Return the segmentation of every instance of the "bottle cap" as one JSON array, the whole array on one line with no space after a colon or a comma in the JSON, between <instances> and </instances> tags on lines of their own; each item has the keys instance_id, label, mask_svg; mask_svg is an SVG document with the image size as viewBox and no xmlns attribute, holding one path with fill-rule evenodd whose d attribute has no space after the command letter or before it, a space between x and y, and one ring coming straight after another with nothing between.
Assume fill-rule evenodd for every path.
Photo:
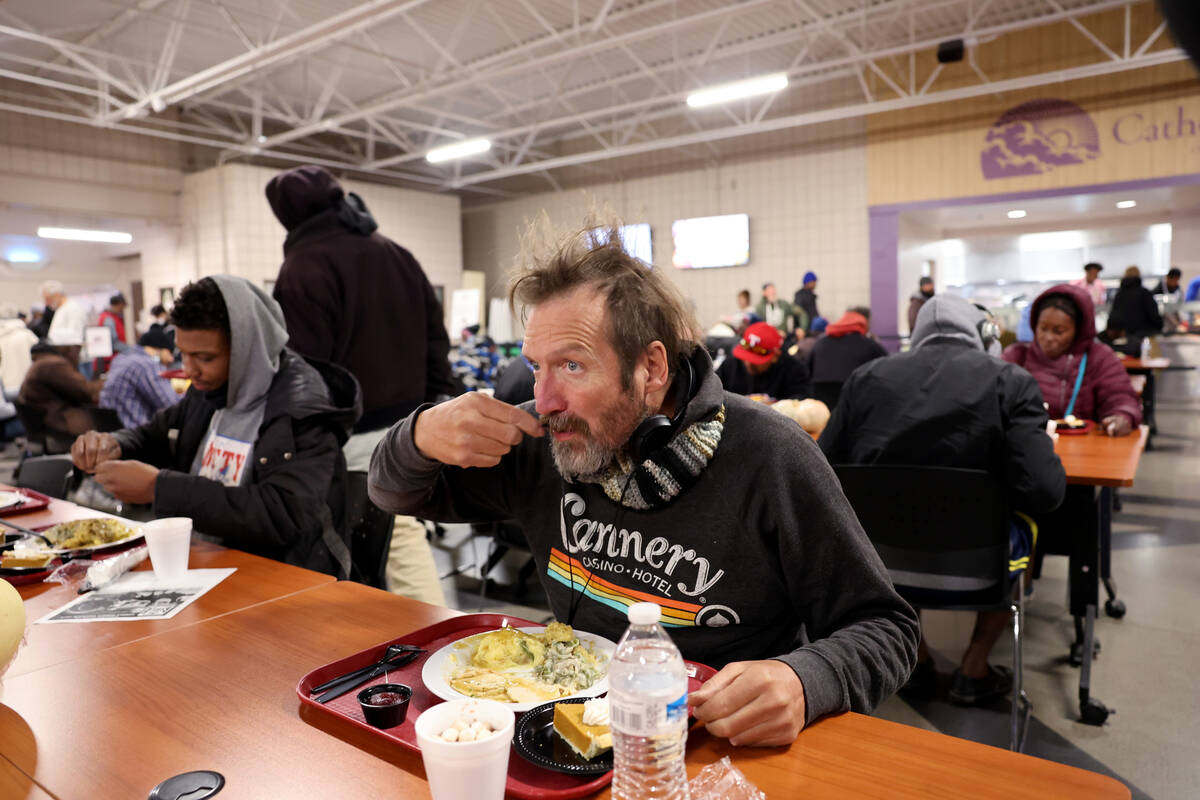
<instances>
[{"instance_id":1,"label":"bottle cap","mask_svg":"<svg viewBox=\"0 0 1200 800\"><path fill-rule=\"evenodd\" d=\"M640 602L629 606L627 614L629 622L636 625L648 625L658 623L661 617L661 609L658 604L650 602Z\"/></svg>"}]
</instances>

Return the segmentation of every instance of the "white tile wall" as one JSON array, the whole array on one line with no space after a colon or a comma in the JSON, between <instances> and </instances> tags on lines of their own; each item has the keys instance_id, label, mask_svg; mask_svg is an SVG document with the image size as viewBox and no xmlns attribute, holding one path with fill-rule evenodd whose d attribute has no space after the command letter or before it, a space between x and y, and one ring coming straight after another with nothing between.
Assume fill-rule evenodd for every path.
<instances>
[{"instance_id":1,"label":"white tile wall","mask_svg":"<svg viewBox=\"0 0 1200 800\"><path fill-rule=\"evenodd\" d=\"M518 254L520 234L526 223L544 209L557 226L573 230L582 227L589 209L606 203L627 223L651 223L655 265L665 270L694 303L700 324L706 328L736 307L736 292L747 287L757 302L763 282L776 282L781 296L791 299L807 269L818 273L819 308L824 316L836 319L848 306L869 303L869 262L865 133L860 120L842 123L837 145L824 144L715 166L592 186L587 189L547 193L464 210L463 220L464 261L467 268L486 271L488 297L505 297L506 275ZM747 266L704 270L677 270L671 267L671 223L677 218L748 212L750 219L750 262Z\"/></svg>"}]
</instances>

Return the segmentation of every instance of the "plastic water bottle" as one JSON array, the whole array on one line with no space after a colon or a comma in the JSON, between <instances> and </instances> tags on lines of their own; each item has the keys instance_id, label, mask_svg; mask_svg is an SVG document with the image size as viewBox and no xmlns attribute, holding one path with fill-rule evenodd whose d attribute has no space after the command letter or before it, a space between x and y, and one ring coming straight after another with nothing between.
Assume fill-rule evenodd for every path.
<instances>
[{"instance_id":1,"label":"plastic water bottle","mask_svg":"<svg viewBox=\"0 0 1200 800\"><path fill-rule=\"evenodd\" d=\"M614 765L612 792L613 800L688 800L687 779L684 757L687 734L687 671L678 649L659 624L661 609L657 604L645 602L632 605L628 610L629 627L621 639L609 667L609 703L614 745Z\"/></svg>"},{"instance_id":2,"label":"plastic water bottle","mask_svg":"<svg viewBox=\"0 0 1200 800\"><path fill-rule=\"evenodd\" d=\"M1145 360L1149 358L1151 346L1150 336L1144 336L1141 341L1140 346L1140 356L1141 360Z\"/></svg>"}]
</instances>

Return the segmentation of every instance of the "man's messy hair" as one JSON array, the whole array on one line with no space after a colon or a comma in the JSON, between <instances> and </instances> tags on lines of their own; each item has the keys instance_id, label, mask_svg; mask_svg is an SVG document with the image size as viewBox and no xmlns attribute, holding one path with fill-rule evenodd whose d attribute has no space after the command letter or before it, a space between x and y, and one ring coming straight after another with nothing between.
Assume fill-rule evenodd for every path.
<instances>
[{"instance_id":1,"label":"man's messy hair","mask_svg":"<svg viewBox=\"0 0 1200 800\"><path fill-rule=\"evenodd\" d=\"M670 360L670 375L674 375L680 359L689 357L697 346L695 317L680 292L659 270L626 252L622 245L619 221L613 216L589 215L587 227L569 234L557 232L543 211L528 227L522 241L522 248L509 283L509 302L515 314L519 308L522 321L526 320L528 309L583 287L593 288L603 296L608 313L608 338L620 361L623 388L630 388L636 362L654 340L662 343Z\"/></svg>"}]
</instances>

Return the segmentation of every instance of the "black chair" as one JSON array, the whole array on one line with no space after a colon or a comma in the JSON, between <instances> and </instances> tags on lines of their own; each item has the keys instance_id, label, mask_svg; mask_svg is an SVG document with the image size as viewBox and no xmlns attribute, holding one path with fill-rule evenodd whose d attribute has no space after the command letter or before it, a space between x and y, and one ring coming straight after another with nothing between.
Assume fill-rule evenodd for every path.
<instances>
[{"instance_id":1,"label":"black chair","mask_svg":"<svg viewBox=\"0 0 1200 800\"><path fill-rule=\"evenodd\" d=\"M889 572L899 594L915 607L948 610L988 611L1003 609L1012 612L1013 660L1010 749L1021 752L1032 707L1022 685L1023 591L1010 572L1010 513L1001 484L986 471L909 465L842 465L834 467L845 494Z\"/></svg>"},{"instance_id":2,"label":"black chair","mask_svg":"<svg viewBox=\"0 0 1200 800\"><path fill-rule=\"evenodd\" d=\"M473 535L491 538L489 555L480 570L481 581L480 592L481 607L486 594L487 584L489 575L507 554L514 549L527 553L528 557L518 572L514 595L519 602L524 599L528 591L529 580L533 577L536 567L527 539L522 529L514 519L488 523L472 523L471 528Z\"/></svg>"},{"instance_id":3,"label":"black chair","mask_svg":"<svg viewBox=\"0 0 1200 800\"><path fill-rule=\"evenodd\" d=\"M44 455L24 458L16 470L16 484L18 488L27 488L58 499L66 499L72 481L74 466L69 455Z\"/></svg>"},{"instance_id":4,"label":"black chair","mask_svg":"<svg viewBox=\"0 0 1200 800\"><path fill-rule=\"evenodd\" d=\"M125 427L121 421L117 411L113 409L96 406L92 406L88 408L91 419L93 429L100 432L112 432L121 430Z\"/></svg>"},{"instance_id":5,"label":"black chair","mask_svg":"<svg viewBox=\"0 0 1200 800\"><path fill-rule=\"evenodd\" d=\"M386 571L394 521L394 516L372 504L367 493L368 473L353 471L347 473L347 503L346 516L351 534L351 580L386 590Z\"/></svg>"},{"instance_id":6,"label":"black chair","mask_svg":"<svg viewBox=\"0 0 1200 800\"><path fill-rule=\"evenodd\" d=\"M69 452L73 437L69 441L67 436L50 430L44 425L44 415L33 407L18 400L13 401L19 419L26 432L26 453L30 455L55 454L61 454Z\"/></svg>"}]
</instances>

